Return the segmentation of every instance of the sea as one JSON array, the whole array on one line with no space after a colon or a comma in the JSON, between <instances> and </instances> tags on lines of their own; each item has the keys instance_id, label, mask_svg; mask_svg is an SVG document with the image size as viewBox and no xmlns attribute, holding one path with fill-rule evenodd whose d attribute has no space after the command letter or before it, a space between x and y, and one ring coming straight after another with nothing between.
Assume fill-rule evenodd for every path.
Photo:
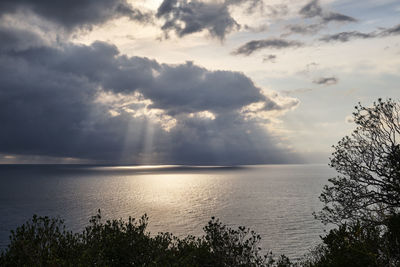
<instances>
[{"instance_id":1,"label":"sea","mask_svg":"<svg viewBox=\"0 0 400 267\"><path fill-rule=\"evenodd\" d=\"M311 214L320 210L322 205L318 198L324 185L328 183L328 179L335 176L335 172L326 165L264 165L242 166L113 166L73 165L0 165L0 249L5 249L9 241L10 231L30 219L33 214L63 218L68 229L76 232L83 230L93 215L100 209L103 219L126 219L130 216L137 219L146 213L149 218L148 231L153 234L160 232L170 232L179 237L190 235L200 236L204 233L203 228L212 217L219 218L221 222L233 228L243 225L257 232L262 238L260 245L265 252L271 251L276 255L284 254L293 259L299 259L313 247L322 241L320 237L327 228Z\"/></svg>"}]
</instances>

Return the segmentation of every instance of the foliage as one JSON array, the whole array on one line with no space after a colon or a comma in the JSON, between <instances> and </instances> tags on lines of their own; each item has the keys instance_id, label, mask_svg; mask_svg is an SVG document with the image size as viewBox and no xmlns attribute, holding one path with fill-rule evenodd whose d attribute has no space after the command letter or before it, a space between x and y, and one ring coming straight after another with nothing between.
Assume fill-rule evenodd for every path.
<instances>
[{"instance_id":1,"label":"foliage","mask_svg":"<svg viewBox=\"0 0 400 267\"><path fill-rule=\"evenodd\" d=\"M62 220L57 218L53 219L46 217L38 217L34 214L32 220L19 227L15 231L11 231L10 244L5 252L3 252L0 258L0 266L29 266L42 265L45 263L49 266L55 266L63 264L67 258L74 259L76 256L76 249L79 245L76 236L66 230Z\"/></svg>"},{"instance_id":2,"label":"foliage","mask_svg":"<svg viewBox=\"0 0 400 267\"><path fill-rule=\"evenodd\" d=\"M340 224L347 221L359 221L380 224L389 216L399 211L400 205L400 147L399 143L400 133L400 104L391 100L384 101L380 99L370 107L364 107L359 103L353 115L356 128L350 136L346 136L334 147L335 151L332 156L330 165L341 175L329 180L333 185L325 186L319 199L324 203L324 209L316 216L325 223L331 223Z\"/></svg>"},{"instance_id":3,"label":"foliage","mask_svg":"<svg viewBox=\"0 0 400 267\"><path fill-rule=\"evenodd\" d=\"M306 266L400 266L400 147L399 143L400 133L400 104L390 99L386 101L379 99L370 107L364 107L359 103L353 115L357 127L350 136L346 136L335 146L330 165L339 173L338 177L329 180L333 185L325 186L319 199L324 203L323 210L315 216L325 223L334 223L340 227L331 231L322 239L323 243L314 249L301 264Z\"/></svg>"},{"instance_id":4,"label":"foliage","mask_svg":"<svg viewBox=\"0 0 400 267\"><path fill-rule=\"evenodd\" d=\"M274 261L272 254L261 255L259 244L261 237L254 232L245 227L240 227L236 230L222 224L218 219L212 218L204 228L205 235L199 238L191 236L180 239L169 233L162 233L152 236L146 230L148 219L146 215L137 220L130 218L126 222L122 220L109 220L102 223L100 211L97 215L92 217L89 224L82 233L74 233L65 230L64 221L57 218L39 217L35 215L32 219L12 232L9 247L0 255L0 266L283 266L290 266L291 264L288 258L281 256L278 261Z\"/></svg>"},{"instance_id":5,"label":"foliage","mask_svg":"<svg viewBox=\"0 0 400 267\"><path fill-rule=\"evenodd\" d=\"M400 249L399 245L400 239L400 215L393 215L385 223L385 227L357 222L353 222L342 224L336 229L331 230L326 236L322 238L323 243L315 248L303 261L301 265L311 267L323 267L327 266L331 267L352 266L356 267L373 266L400 266Z\"/></svg>"}]
</instances>

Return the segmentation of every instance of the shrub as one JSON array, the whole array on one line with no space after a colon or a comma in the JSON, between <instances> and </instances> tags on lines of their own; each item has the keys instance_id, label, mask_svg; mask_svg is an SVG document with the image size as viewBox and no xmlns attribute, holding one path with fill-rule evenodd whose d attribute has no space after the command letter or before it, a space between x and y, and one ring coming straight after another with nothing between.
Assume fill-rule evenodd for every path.
<instances>
[{"instance_id":1,"label":"shrub","mask_svg":"<svg viewBox=\"0 0 400 267\"><path fill-rule=\"evenodd\" d=\"M97 215L92 217L88 226L80 233L73 233L66 230L63 220L57 218L39 217L34 215L32 219L11 232L10 243L7 249L0 255L0 266L290 266L291 264L287 257L282 256L275 262L271 253L261 256L259 244L261 237L244 226L235 230L221 223L218 219L212 218L204 228L205 235L201 237L187 236L186 238L180 239L169 233L162 233L152 236L146 230L148 218L145 214L138 220L129 217L128 221L118 220L108 220L102 223L100 210Z\"/></svg>"},{"instance_id":2,"label":"shrub","mask_svg":"<svg viewBox=\"0 0 400 267\"><path fill-rule=\"evenodd\" d=\"M336 229L331 230L326 236L322 237L323 243L315 248L310 254L306 256L301 265L311 267L338 266L352 266L356 267L373 266L400 266L400 215L393 215L385 221L385 225L381 226L357 222L353 222L342 224Z\"/></svg>"}]
</instances>

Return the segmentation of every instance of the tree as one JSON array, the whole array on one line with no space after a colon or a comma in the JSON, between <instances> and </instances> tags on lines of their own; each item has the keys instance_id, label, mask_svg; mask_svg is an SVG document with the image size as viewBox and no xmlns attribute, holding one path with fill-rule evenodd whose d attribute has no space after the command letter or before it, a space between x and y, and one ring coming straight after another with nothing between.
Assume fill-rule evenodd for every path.
<instances>
[{"instance_id":1,"label":"tree","mask_svg":"<svg viewBox=\"0 0 400 267\"><path fill-rule=\"evenodd\" d=\"M100 209L98 214L92 217L88 226L80 233L74 233L67 231L62 219L34 216L31 220L11 232L10 243L6 249L0 253L0 266L138 266L247 266L265 266L288 267L293 265L289 259L282 255L276 261L271 253L262 256L259 244L261 237L254 232L242 226L235 230L221 223L218 219L212 218L204 228L205 234L200 237L188 236L181 239L169 233L160 233L153 235L146 231L149 218L145 215L138 220L130 217L128 221L118 220L108 220L102 223Z\"/></svg>"},{"instance_id":2,"label":"tree","mask_svg":"<svg viewBox=\"0 0 400 267\"><path fill-rule=\"evenodd\" d=\"M332 184L324 187L320 199L324 204L322 211L315 216L325 223L341 224L347 221L360 221L366 223L383 224L387 217L399 212L400 204L400 148L399 144L400 132L400 104L390 99L385 101L379 99L370 107L364 107L360 103L356 106L353 115L356 128L351 135L343 138L334 148L330 164L340 175L329 180Z\"/></svg>"},{"instance_id":3,"label":"tree","mask_svg":"<svg viewBox=\"0 0 400 267\"><path fill-rule=\"evenodd\" d=\"M400 266L400 215L391 215L385 222L385 228L378 225L363 223L356 221L342 224L338 228L330 230L328 234L322 238L323 243L311 250L302 260L298 265L305 267L334 267L351 266L355 267L374 266Z\"/></svg>"}]
</instances>

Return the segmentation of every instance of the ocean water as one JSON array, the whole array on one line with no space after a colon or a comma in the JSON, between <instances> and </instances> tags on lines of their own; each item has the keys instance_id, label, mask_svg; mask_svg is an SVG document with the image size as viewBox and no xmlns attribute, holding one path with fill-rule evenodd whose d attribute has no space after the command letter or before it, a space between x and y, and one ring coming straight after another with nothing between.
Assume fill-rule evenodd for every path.
<instances>
[{"instance_id":1,"label":"ocean water","mask_svg":"<svg viewBox=\"0 0 400 267\"><path fill-rule=\"evenodd\" d=\"M158 166L124 167L69 165L0 165L0 248L5 248L9 241L9 231L15 228L31 218L33 214L62 217L65 221L69 230L80 231L87 225L90 217L100 209L104 219L118 218L139 217L145 213L150 217L148 230L152 233L169 231L182 238L188 234L199 235L203 233L202 229L212 216L218 217L224 223L233 227L244 225L259 233L262 238L261 244L264 250L271 250L276 254L285 254L293 258L300 257L320 241L319 237L324 231L325 226L313 218L312 212L320 210L321 204L318 198L323 186L329 178L335 175L334 171L324 165L265 165L234 167Z\"/></svg>"}]
</instances>

